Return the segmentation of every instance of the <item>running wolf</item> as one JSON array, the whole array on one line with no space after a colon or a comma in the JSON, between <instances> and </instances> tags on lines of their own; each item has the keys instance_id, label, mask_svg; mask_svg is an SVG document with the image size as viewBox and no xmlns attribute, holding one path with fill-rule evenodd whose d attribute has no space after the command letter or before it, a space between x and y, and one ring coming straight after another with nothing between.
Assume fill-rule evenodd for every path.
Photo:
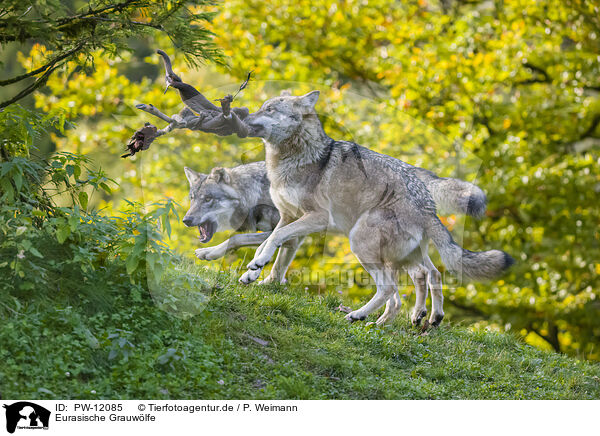
<instances>
[{"instance_id":1,"label":"running wolf","mask_svg":"<svg viewBox=\"0 0 600 436\"><path fill-rule=\"evenodd\" d=\"M392 298L397 292L398 271L403 268L417 268L421 265L428 266L427 245L431 239L449 271L474 279L490 279L500 276L514 261L503 251L470 252L458 245L436 215L436 206L433 198L414 167L392 157L380 154L354 143L334 140L326 135L314 108L320 92L313 91L303 96L279 96L266 101L258 111L248 116L245 120L252 130L251 136L263 138L266 152L266 165L271 197L280 214L280 219L274 230L256 251L254 259L248 264L248 271L239 279L243 283L250 283L258 278L262 269L271 259L278 248L287 242L297 246L299 239L309 234L333 229L349 236L351 250L376 282L377 291L369 303L345 316L350 321L363 320L372 312L386 303L386 309L377 322L381 324L396 315L400 307ZM435 282L431 288L436 289L439 284Z\"/></svg>"},{"instance_id":2,"label":"running wolf","mask_svg":"<svg viewBox=\"0 0 600 436\"><path fill-rule=\"evenodd\" d=\"M230 168L214 168L209 175L199 173L187 167L184 168L190 187L190 197L191 205L183 220L186 226L198 226L201 242L208 242L214 233L227 230L242 231L251 231L262 230L262 233L237 234L217 246L197 249L195 253L200 260L214 260L224 256L227 251L246 246L256 246L265 241L279 220L279 214L269 195L269 183L266 173L266 165L263 161ZM427 186L439 209L445 213L466 214L479 217L486 211L486 197L482 190L470 183L452 178L441 178L429 171L415 167L416 174ZM430 274L435 275L440 283L440 292L434 305L439 309L435 314L436 324L443 318L441 287L441 277L435 267L428 269L423 266L408 270L416 288L416 304L411 317L413 323L418 325L427 312L425 304L427 297L427 279ZM287 269L293 257L293 252L288 255L278 255L269 276L260 283L284 282ZM396 293L392 298L398 300ZM432 296L437 295L432 291Z\"/></svg>"}]
</instances>

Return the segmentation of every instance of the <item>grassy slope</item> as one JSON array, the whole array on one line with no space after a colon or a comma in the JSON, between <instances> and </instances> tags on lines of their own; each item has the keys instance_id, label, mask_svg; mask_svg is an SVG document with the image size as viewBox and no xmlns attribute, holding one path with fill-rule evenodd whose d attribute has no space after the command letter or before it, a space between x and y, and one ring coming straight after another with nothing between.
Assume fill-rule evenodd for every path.
<instances>
[{"instance_id":1,"label":"grassy slope","mask_svg":"<svg viewBox=\"0 0 600 436\"><path fill-rule=\"evenodd\" d=\"M0 393L3 398L82 398L225 399L229 398L364 399L513 399L600 398L600 366L532 348L505 334L473 332L466 328L447 324L425 335L410 327L406 307L396 322L383 329L368 327L363 323L349 325L335 309L342 301L338 295L318 296L280 286L239 286L232 275L212 273L189 265L186 271L201 274L206 282L210 299L202 313L186 320L179 319L158 308L142 288L130 285L122 274L109 269L92 284L79 284L76 290L40 293L30 299L18 315L0 307ZM180 298L174 305L191 305L189 298Z\"/></svg>"}]
</instances>

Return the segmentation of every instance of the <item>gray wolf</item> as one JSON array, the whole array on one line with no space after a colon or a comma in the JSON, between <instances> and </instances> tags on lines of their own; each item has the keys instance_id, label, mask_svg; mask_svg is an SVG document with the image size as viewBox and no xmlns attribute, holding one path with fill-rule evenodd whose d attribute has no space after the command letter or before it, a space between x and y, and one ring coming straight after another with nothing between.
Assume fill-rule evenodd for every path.
<instances>
[{"instance_id":1,"label":"gray wolf","mask_svg":"<svg viewBox=\"0 0 600 436\"><path fill-rule=\"evenodd\" d=\"M265 146L267 175L270 182L271 197L280 214L280 220L271 234L258 248L240 282L249 283L257 280L262 269L271 259L278 248L287 243L297 246L299 239L309 234L334 229L348 236L351 250L375 281L377 290L370 302L345 316L349 321L364 320L370 313L386 304L386 309L377 322L382 323L396 315L400 307L392 298L397 292L398 271L403 268L409 269L432 265L427 255L427 241L432 240L448 270L472 279L492 279L503 273L514 261L509 255L499 250L471 252L458 245L436 215L436 205L427 187L418 176L416 168L392 157L380 154L354 143L334 140L326 134L314 108L319 96L318 90L302 96L279 96L266 101L258 111L248 116L245 121L251 129L251 136L262 138ZM440 283L433 283L431 288L436 289Z\"/></svg>"},{"instance_id":2,"label":"gray wolf","mask_svg":"<svg viewBox=\"0 0 600 436\"><path fill-rule=\"evenodd\" d=\"M214 233L227 230L242 231L251 231L262 230L262 233L237 234L217 246L197 249L195 253L200 260L214 260L222 257L228 251L245 246L256 246L265 241L279 220L279 214L271 199L269 192L270 185L266 173L266 165L263 161L230 168L215 168L207 175L195 171L187 167L184 168L190 187L190 207L183 220L186 225L199 228L201 242L208 242ZM486 210L486 197L482 190L470 183L452 178L441 178L429 171L415 167L416 174L426 185L436 202L436 206L446 213L465 214L480 217ZM441 287L441 277L435 267L429 268L422 266L408 270L416 288L416 304L411 316L411 321L417 325L427 313L425 305L428 291L426 281L430 275L436 275L440 292L434 304L438 310L433 315L436 325L443 318ZM293 257L293 254L278 256L268 277L260 283L284 282L287 269ZM432 288L432 296L436 296ZM396 301L397 294L392 298Z\"/></svg>"}]
</instances>

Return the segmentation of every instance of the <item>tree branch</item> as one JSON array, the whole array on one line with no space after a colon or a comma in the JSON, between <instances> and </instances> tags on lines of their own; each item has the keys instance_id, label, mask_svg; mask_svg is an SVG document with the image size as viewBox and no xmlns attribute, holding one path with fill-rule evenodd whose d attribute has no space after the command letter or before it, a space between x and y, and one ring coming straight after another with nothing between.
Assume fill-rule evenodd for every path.
<instances>
[{"instance_id":1,"label":"tree branch","mask_svg":"<svg viewBox=\"0 0 600 436\"><path fill-rule=\"evenodd\" d=\"M558 329L554 323L548 321L548 329L549 335L544 335L538 330L532 326L529 327L529 331L530 330L551 345L553 349L557 352L561 353L561 348L560 343L558 337Z\"/></svg>"},{"instance_id":2,"label":"tree branch","mask_svg":"<svg viewBox=\"0 0 600 436\"><path fill-rule=\"evenodd\" d=\"M592 122L588 129L583 133L580 139L580 140L590 136L592 135L600 123L600 113L595 115L595 116L592 120Z\"/></svg>"},{"instance_id":3,"label":"tree branch","mask_svg":"<svg viewBox=\"0 0 600 436\"><path fill-rule=\"evenodd\" d=\"M12 98L1 103L0 104L0 109L6 107L27 96L46 83L48 79L52 72L63 64L59 64L49 69L31 85L23 90Z\"/></svg>"},{"instance_id":4,"label":"tree branch","mask_svg":"<svg viewBox=\"0 0 600 436\"><path fill-rule=\"evenodd\" d=\"M67 24L78 19L81 19L93 16L102 14L109 11L112 12L121 11L127 7L131 5L135 5L138 0L127 0L125 2L106 6L95 10L89 10L88 12L58 20L56 24L61 25Z\"/></svg>"},{"instance_id":5,"label":"tree branch","mask_svg":"<svg viewBox=\"0 0 600 436\"><path fill-rule=\"evenodd\" d=\"M150 104L137 104L136 108L149 113L169 123L164 129L158 129L148 122L134 133L127 145L127 152L120 157L134 156L138 152L148 149L155 138L166 134L175 129L181 129L198 130L223 136L235 134L242 139L255 131L253 128L244 121L249 114L248 108L242 107L230 108L235 96L227 95L223 98L217 100L222 104L220 108L215 105L192 86L182 81L180 77L173 72L171 60L165 52L161 50L156 51L163 58L166 74L165 78L167 86L166 90L170 87L177 89L183 102L186 107L178 114L169 117ZM238 92L244 89L251 77L250 72L245 81L240 87Z\"/></svg>"},{"instance_id":6,"label":"tree branch","mask_svg":"<svg viewBox=\"0 0 600 436\"><path fill-rule=\"evenodd\" d=\"M552 83L552 80L546 71L541 67L534 65L529 62L527 62L522 65L529 69L534 73L536 73L542 76L541 78L535 77L516 82L513 84L517 86L524 85L528 85L536 83Z\"/></svg>"},{"instance_id":7,"label":"tree branch","mask_svg":"<svg viewBox=\"0 0 600 436\"><path fill-rule=\"evenodd\" d=\"M469 306L463 305L459 303L455 300L448 299L445 301L448 301L450 305L451 305L461 310L479 318L483 318L487 319L490 315L473 306Z\"/></svg>"},{"instance_id":8,"label":"tree branch","mask_svg":"<svg viewBox=\"0 0 600 436\"><path fill-rule=\"evenodd\" d=\"M600 124L600 114L596 114L587 130L579 136L579 138L567 144L566 147L570 152L579 153L583 152L592 148L600 144L600 139L593 136L596 129Z\"/></svg>"},{"instance_id":9,"label":"tree branch","mask_svg":"<svg viewBox=\"0 0 600 436\"><path fill-rule=\"evenodd\" d=\"M108 13L120 12L128 7L144 3L137 0L128 0L121 3L109 5L95 10L88 10L88 12L56 20L44 19L29 21L31 23L51 25L54 30L58 29L60 32L61 28L77 20L92 18L99 18L98 15L104 15ZM18 35L14 34L0 34L0 42L14 42L18 41L22 42L35 36L24 31L24 26L20 25L21 29ZM6 23L0 23L0 27L6 27Z\"/></svg>"},{"instance_id":10,"label":"tree branch","mask_svg":"<svg viewBox=\"0 0 600 436\"><path fill-rule=\"evenodd\" d=\"M140 26L144 26L159 30L164 31L164 27L159 24L148 23L137 21L130 20L125 23ZM93 21L99 21L117 23L121 23L123 22L115 19L111 19L103 17L85 17L81 19Z\"/></svg>"},{"instance_id":11,"label":"tree branch","mask_svg":"<svg viewBox=\"0 0 600 436\"><path fill-rule=\"evenodd\" d=\"M82 42L74 48L58 56L51 61L45 65L37 69L15 77L6 80L0 81L0 86L4 86L21 81L41 73L45 71L53 66L58 62L81 50L85 46L85 42Z\"/></svg>"},{"instance_id":12,"label":"tree branch","mask_svg":"<svg viewBox=\"0 0 600 436\"><path fill-rule=\"evenodd\" d=\"M163 113L151 104L138 104L137 103L136 108L151 114L171 124L174 120Z\"/></svg>"}]
</instances>

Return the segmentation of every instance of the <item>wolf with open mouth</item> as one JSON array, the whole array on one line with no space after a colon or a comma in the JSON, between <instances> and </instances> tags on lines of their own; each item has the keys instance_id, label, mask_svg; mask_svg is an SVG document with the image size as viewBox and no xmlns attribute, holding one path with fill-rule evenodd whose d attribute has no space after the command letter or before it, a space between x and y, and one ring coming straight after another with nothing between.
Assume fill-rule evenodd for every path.
<instances>
[{"instance_id":1,"label":"wolf with open mouth","mask_svg":"<svg viewBox=\"0 0 600 436\"><path fill-rule=\"evenodd\" d=\"M264 162L257 162L233 168L213 168L210 174L202 174L187 167L183 168L190 185L190 207L183 219L183 223L189 227L197 227L199 232L199 239L201 243L208 243L217 231L232 230L241 231L272 231L279 219L279 215L269 196L269 186Z\"/></svg>"}]
</instances>

